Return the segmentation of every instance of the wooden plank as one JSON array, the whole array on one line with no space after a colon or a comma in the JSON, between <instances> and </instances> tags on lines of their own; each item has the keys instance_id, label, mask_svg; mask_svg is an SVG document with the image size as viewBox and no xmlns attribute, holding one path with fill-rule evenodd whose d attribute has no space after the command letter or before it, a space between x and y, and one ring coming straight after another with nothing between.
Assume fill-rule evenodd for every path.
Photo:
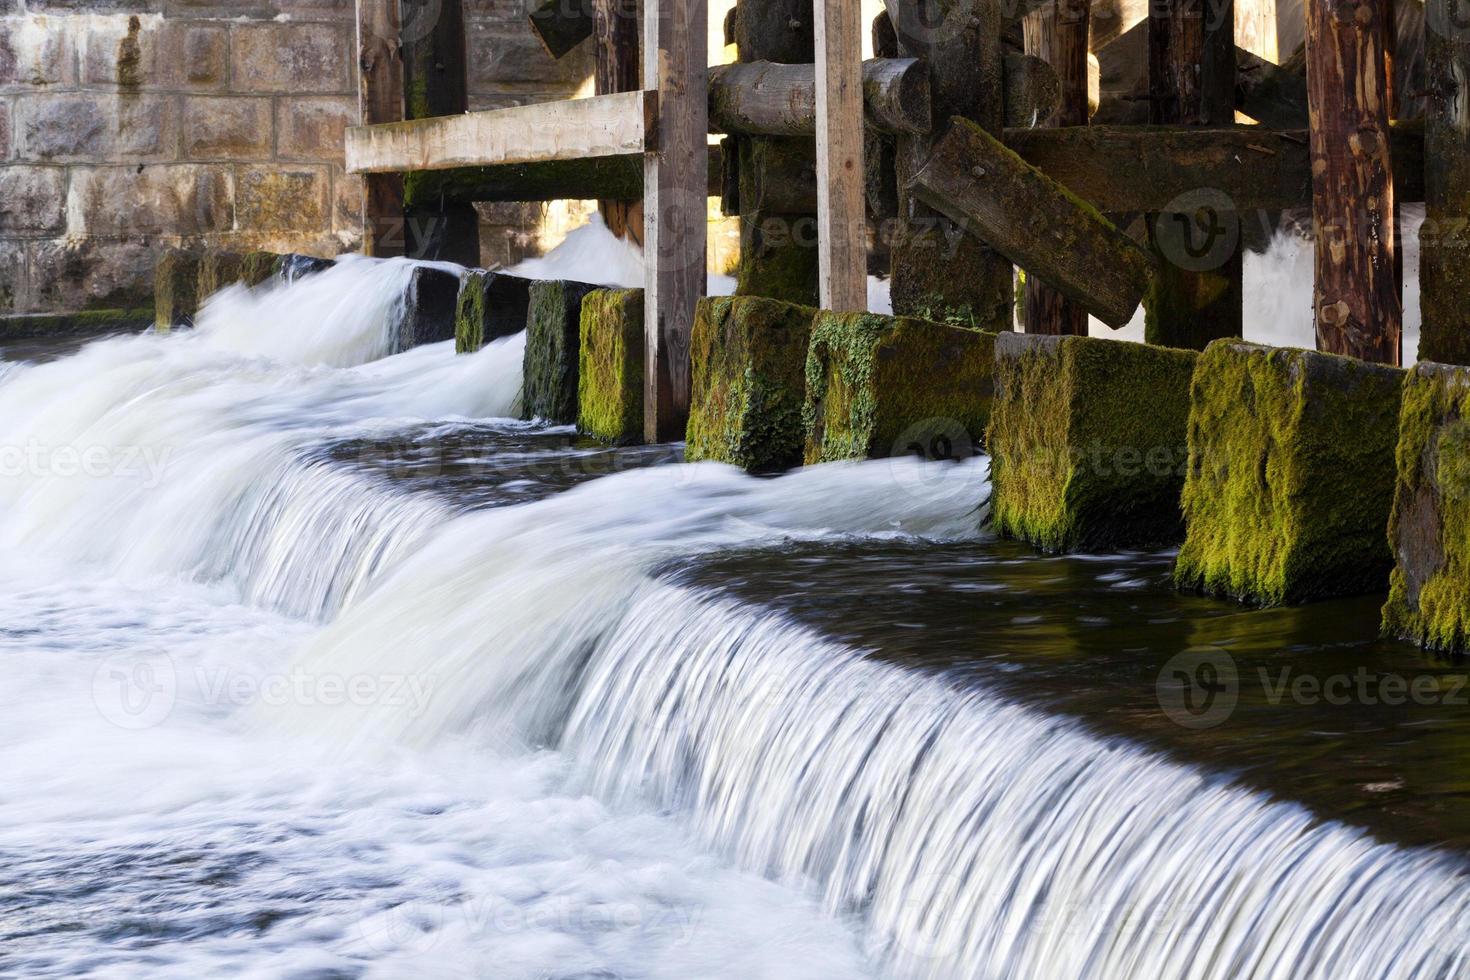
<instances>
[{"instance_id":1,"label":"wooden plank","mask_svg":"<svg viewBox=\"0 0 1470 980\"><path fill-rule=\"evenodd\" d=\"M528 19L533 33L553 59L562 58L593 33L595 28L594 9L594 0L537 0L532 6Z\"/></svg>"},{"instance_id":2,"label":"wooden plank","mask_svg":"<svg viewBox=\"0 0 1470 980\"><path fill-rule=\"evenodd\" d=\"M595 95L607 95L639 91L642 87L641 32L636 0L593 0L593 11L595 42ZM642 244L642 217L641 202L599 198L598 208L609 230L617 237L629 239Z\"/></svg>"},{"instance_id":3,"label":"wooden plank","mask_svg":"<svg viewBox=\"0 0 1470 980\"><path fill-rule=\"evenodd\" d=\"M710 124L712 131L740 135L792 136L815 134L817 93L815 65L782 64L762 61L718 66L709 69ZM928 68L919 60L874 58L861 63L861 91L865 125L883 133L927 133L932 121Z\"/></svg>"},{"instance_id":4,"label":"wooden plank","mask_svg":"<svg viewBox=\"0 0 1470 980\"><path fill-rule=\"evenodd\" d=\"M1050 126L1086 126L1090 119L1088 44L1090 13L1090 0L1057 0L1052 9L1032 15L1024 23L1027 49L1053 66L1058 80L1058 107L1055 115L1043 121ZM1036 276L1028 275L1024 295L1024 323L1027 334L1066 335L1087 335L1089 326L1086 310Z\"/></svg>"},{"instance_id":5,"label":"wooden plank","mask_svg":"<svg viewBox=\"0 0 1470 980\"><path fill-rule=\"evenodd\" d=\"M1028 18L1028 54L1007 53L1004 60L1005 109L1005 126L1023 128L1042 125L1052 120L1062 103L1061 83L1056 69L1035 51L1030 50L1029 28L1033 21ZM1034 18L1046 18L1048 13L1044 11L1033 14Z\"/></svg>"},{"instance_id":6,"label":"wooden plank","mask_svg":"<svg viewBox=\"0 0 1470 980\"><path fill-rule=\"evenodd\" d=\"M1283 65L1273 64L1243 48L1237 47L1236 109L1263 125L1274 128L1305 128L1308 123L1308 107L1304 60L1295 60Z\"/></svg>"},{"instance_id":7,"label":"wooden plank","mask_svg":"<svg viewBox=\"0 0 1470 980\"><path fill-rule=\"evenodd\" d=\"M364 125L397 122L404 118L404 75L401 54L399 0L357 0L359 124ZM400 173L369 174L364 181L363 220L363 252L369 256L388 257L403 255L406 247L404 223L403 179Z\"/></svg>"},{"instance_id":8,"label":"wooden plank","mask_svg":"<svg viewBox=\"0 0 1470 980\"><path fill-rule=\"evenodd\" d=\"M1426 78L1429 95L1426 119L1426 219L1420 231L1420 270L1422 322L1419 359L1470 365L1470 0L1427 0ZM1395 156L1395 173L1403 173L1404 161Z\"/></svg>"},{"instance_id":9,"label":"wooden plank","mask_svg":"<svg viewBox=\"0 0 1470 980\"><path fill-rule=\"evenodd\" d=\"M926 166L913 178L909 189L926 204L944 214L1032 275L1039 276L1067 297L1115 328L1127 323L1142 300L1154 267L1151 256L1128 236L978 126L956 118L948 135L937 145Z\"/></svg>"},{"instance_id":10,"label":"wooden plank","mask_svg":"<svg viewBox=\"0 0 1470 980\"><path fill-rule=\"evenodd\" d=\"M411 181L416 195L428 200L455 202L490 202L588 200L640 201L643 196L645 155L637 154L577 161L560 161L410 172L405 178ZM708 147L710 196L719 196L723 153L719 145ZM806 199L815 202L814 180Z\"/></svg>"},{"instance_id":11,"label":"wooden plank","mask_svg":"<svg viewBox=\"0 0 1470 980\"><path fill-rule=\"evenodd\" d=\"M1312 126L1313 208L1316 230L1314 308L1318 349L1376 362L1398 365L1401 358L1401 295L1395 274L1394 169L1390 150L1382 0L1307 0L1307 74Z\"/></svg>"},{"instance_id":12,"label":"wooden plank","mask_svg":"<svg viewBox=\"0 0 1470 980\"><path fill-rule=\"evenodd\" d=\"M819 284L822 309L846 312L867 310L866 233L864 190L863 128L864 102L860 6L850 0L814 0L816 48L816 94Z\"/></svg>"},{"instance_id":13,"label":"wooden plank","mask_svg":"<svg viewBox=\"0 0 1470 980\"><path fill-rule=\"evenodd\" d=\"M346 135L346 164L349 172L372 173L586 159L644 152L658 97L652 92L631 92L584 99L552 102L393 124L348 128Z\"/></svg>"},{"instance_id":14,"label":"wooden plank","mask_svg":"<svg viewBox=\"0 0 1470 980\"><path fill-rule=\"evenodd\" d=\"M1243 335L1243 258L1238 211L1230 207L1230 200L1208 188L1185 194L1162 213L1149 216L1149 238L1160 265L1146 301L1145 341L1161 346L1201 350L1214 339ZM1164 125L1224 126L1233 123L1236 94L1236 66L1234 38L1234 0L1159 0L1149 7L1149 122Z\"/></svg>"},{"instance_id":15,"label":"wooden plank","mask_svg":"<svg viewBox=\"0 0 1470 980\"><path fill-rule=\"evenodd\" d=\"M644 0L643 87L658 93L656 126L658 145L645 161L645 436L650 443L682 438L688 418L691 385L690 340L696 307L706 288L708 153L708 115L706 89L708 0Z\"/></svg>"}]
</instances>

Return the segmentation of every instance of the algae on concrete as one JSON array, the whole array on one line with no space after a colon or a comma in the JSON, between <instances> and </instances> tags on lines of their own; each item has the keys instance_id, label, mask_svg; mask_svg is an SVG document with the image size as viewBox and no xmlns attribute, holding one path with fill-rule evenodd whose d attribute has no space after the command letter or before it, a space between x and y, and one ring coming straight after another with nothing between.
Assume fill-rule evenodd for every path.
<instances>
[{"instance_id":1,"label":"algae on concrete","mask_svg":"<svg viewBox=\"0 0 1470 980\"><path fill-rule=\"evenodd\" d=\"M270 278L276 262L280 256L270 252L258 251L244 253L213 249L205 252L200 260L199 283L199 294L201 301L228 286L238 282L252 288Z\"/></svg>"},{"instance_id":2,"label":"algae on concrete","mask_svg":"<svg viewBox=\"0 0 1470 980\"><path fill-rule=\"evenodd\" d=\"M581 306L586 295L598 287L584 283L554 280L531 283L529 294L526 345L523 366L522 418L539 418L560 424L575 424L578 415L579 361Z\"/></svg>"},{"instance_id":3,"label":"algae on concrete","mask_svg":"<svg viewBox=\"0 0 1470 980\"><path fill-rule=\"evenodd\" d=\"M805 463L919 454L928 458L964 458L980 451L994 396L994 347L997 335L923 320L866 313L820 312L813 321L806 367L806 387L803 417L805 431Z\"/></svg>"},{"instance_id":4,"label":"algae on concrete","mask_svg":"<svg viewBox=\"0 0 1470 980\"><path fill-rule=\"evenodd\" d=\"M405 351L421 345L446 341L455 338L455 316L461 280L457 273L438 268L419 266L414 269L402 300L401 316L397 326L397 351Z\"/></svg>"},{"instance_id":5,"label":"algae on concrete","mask_svg":"<svg viewBox=\"0 0 1470 980\"><path fill-rule=\"evenodd\" d=\"M492 341L520 332L526 328L531 280L496 272L473 270L465 274L461 287L455 318L456 353L473 353Z\"/></svg>"},{"instance_id":6,"label":"algae on concrete","mask_svg":"<svg viewBox=\"0 0 1470 980\"><path fill-rule=\"evenodd\" d=\"M1175 581L1180 588L1272 606L1384 590L1392 562L1386 536L1394 486L1394 460L1403 370L1313 351L1267 347L1236 340L1218 340L1206 347L1195 374L1189 417L1189 469L1182 500L1187 532L1176 563Z\"/></svg>"},{"instance_id":7,"label":"algae on concrete","mask_svg":"<svg viewBox=\"0 0 1470 980\"><path fill-rule=\"evenodd\" d=\"M1384 633L1458 655L1470 648L1470 368L1422 362L1405 377L1396 451L1396 484L1388 538L1395 561L1383 614Z\"/></svg>"},{"instance_id":8,"label":"algae on concrete","mask_svg":"<svg viewBox=\"0 0 1470 980\"><path fill-rule=\"evenodd\" d=\"M804 411L806 362L815 309L761 297L720 297L701 300L693 327L691 345L692 373L691 411L686 434L686 461L712 460L728 463L753 472L772 472L802 464L805 442Z\"/></svg>"},{"instance_id":9,"label":"algae on concrete","mask_svg":"<svg viewBox=\"0 0 1470 980\"><path fill-rule=\"evenodd\" d=\"M996 399L988 434L991 465L993 523L997 532L1054 552L1162 546L1176 543L1181 535L1180 494L1184 479L1190 379L1198 354L1101 338L1002 333L996 343Z\"/></svg>"},{"instance_id":10,"label":"algae on concrete","mask_svg":"<svg viewBox=\"0 0 1470 980\"><path fill-rule=\"evenodd\" d=\"M191 326L199 305L199 277L201 256L197 253L180 249L168 249L158 259L155 266L155 327L160 331L167 331L176 326Z\"/></svg>"},{"instance_id":11,"label":"algae on concrete","mask_svg":"<svg viewBox=\"0 0 1470 980\"><path fill-rule=\"evenodd\" d=\"M644 296L643 290L620 290L600 289L587 294L582 303L580 322L578 430L605 442L622 445L642 443L644 436L644 381L645 359Z\"/></svg>"}]
</instances>

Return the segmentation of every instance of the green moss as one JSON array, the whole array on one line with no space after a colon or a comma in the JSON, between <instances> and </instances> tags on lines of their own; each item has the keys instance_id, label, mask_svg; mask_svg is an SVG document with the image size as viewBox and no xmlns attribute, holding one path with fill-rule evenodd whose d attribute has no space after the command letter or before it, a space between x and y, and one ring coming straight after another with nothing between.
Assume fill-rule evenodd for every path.
<instances>
[{"instance_id":1,"label":"green moss","mask_svg":"<svg viewBox=\"0 0 1470 980\"><path fill-rule=\"evenodd\" d=\"M1206 348L1194 377L1189 420L1190 463L1182 500L1188 533L1178 558L1174 579L1181 588L1271 605L1383 590L1391 563L1386 537L1394 480L1393 463L1403 371L1332 355L1220 340Z\"/></svg>"},{"instance_id":2,"label":"green moss","mask_svg":"<svg viewBox=\"0 0 1470 980\"><path fill-rule=\"evenodd\" d=\"M474 353L488 343L524 330L527 322L530 280L493 272L471 271L465 274L459 294L455 318L456 353Z\"/></svg>"},{"instance_id":3,"label":"green moss","mask_svg":"<svg viewBox=\"0 0 1470 980\"><path fill-rule=\"evenodd\" d=\"M920 453L927 456L968 456L977 450L990 415L994 394L994 335L911 318L895 318L875 314L822 312L814 321L806 367L806 396L803 416L806 430L806 463Z\"/></svg>"},{"instance_id":4,"label":"green moss","mask_svg":"<svg viewBox=\"0 0 1470 980\"><path fill-rule=\"evenodd\" d=\"M582 303L580 325L578 428L581 432L606 442L625 445L643 442L644 432L644 368L645 358L644 295L642 290L597 290L587 294Z\"/></svg>"},{"instance_id":5,"label":"green moss","mask_svg":"<svg viewBox=\"0 0 1470 980\"><path fill-rule=\"evenodd\" d=\"M98 336L115 333L136 332L145 329L155 321L155 309L108 309L104 310L90 310L59 314L31 314L0 316L0 340L8 340L71 336Z\"/></svg>"},{"instance_id":6,"label":"green moss","mask_svg":"<svg viewBox=\"0 0 1470 980\"><path fill-rule=\"evenodd\" d=\"M1081 336L1032 336L1004 333L996 343L996 400L987 437L992 460L992 518L998 534L1027 541L1049 552L1166 545L1178 541L1182 530L1179 501L1184 475L1190 379L1198 354Z\"/></svg>"},{"instance_id":7,"label":"green moss","mask_svg":"<svg viewBox=\"0 0 1470 980\"><path fill-rule=\"evenodd\" d=\"M264 251L254 251L243 254L239 271L239 281L250 287L254 287L270 279L273 275L280 257L275 253Z\"/></svg>"},{"instance_id":8,"label":"green moss","mask_svg":"<svg viewBox=\"0 0 1470 980\"><path fill-rule=\"evenodd\" d=\"M526 419L539 418L561 424L575 424L578 415L581 309L584 298L597 287L588 284L562 281L543 281L530 284L527 323L527 336L523 367L522 417Z\"/></svg>"},{"instance_id":9,"label":"green moss","mask_svg":"<svg viewBox=\"0 0 1470 980\"><path fill-rule=\"evenodd\" d=\"M718 460L756 472L778 471L802 463L805 440L803 416L806 365L814 308L758 297L725 297L702 300L698 309L691 340L692 380L691 411L686 436L686 460Z\"/></svg>"},{"instance_id":10,"label":"green moss","mask_svg":"<svg viewBox=\"0 0 1470 980\"><path fill-rule=\"evenodd\" d=\"M819 271L819 255L816 247L789 237L789 230L811 219L807 216L773 215L757 212L741 216L742 243L737 271L737 295L763 297L794 304L815 307L819 301L818 277ZM777 229L781 231L776 236L767 233Z\"/></svg>"},{"instance_id":11,"label":"green moss","mask_svg":"<svg viewBox=\"0 0 1470 980\"><path fill-rule=\"evenodd\" d=\"M160 256L155 265L155 327L161 331L167 331L176 326L190 326L199 304L199 275L201 258L199 254L178 249L169 249Z\"/></svg>"},{"instance_id":12,"label":"green moss","mask_svg":"<svg viewBox=\"0 0 1470 980\"><path fill-rule=\"evenodd\" d=\"M643 195L643 170L641 156L621 156L584 160L559 161L405 172L404 177L405 210L434 210L446 204L488 201L551 200L572 197L586 197L594 187L600 197L613 200L637 200Z\"/></svg>"},{"instance_id":13,"label":"green moss","mask_svg":"<svg viewBox=\"0 0 1470 980\"><path fill-rule=\"evenodd\" d=\"M1384 633L1459 654L1470 648L1470 369L1421 362L1405 379L1396 452L1396 484L1388 537L1395 560L1383 616Z\"/></svg>"}]
</instances>

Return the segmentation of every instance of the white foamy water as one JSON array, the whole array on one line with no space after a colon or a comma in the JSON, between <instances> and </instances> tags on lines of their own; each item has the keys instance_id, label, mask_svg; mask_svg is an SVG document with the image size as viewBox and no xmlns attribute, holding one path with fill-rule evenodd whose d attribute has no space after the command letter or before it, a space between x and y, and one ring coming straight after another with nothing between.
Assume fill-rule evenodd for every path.
<instances>
[{"instance_id":1,"label":"white foamy water","mask_svg":"<svg viewBox=\"0 0 1470 980\"><path fill-rule=\"evenodd\" d=\"M208 306L195 333L109 340L57 361L0 373L0 644L9 669L0 705L0 974L21 976L654 978L1007 977L1446 977L1464 975L1470 888L1458 858L1378 844L1359 831L971 687L879 663L775 615L669 584L660 567L717 549L856 537L976 538L987 501L986 465L891 461L817 467L762 481L710 464L626 471L529 504L473 512L407 489L320 450L339 439L389 438L414 426L513 415L519 385L520 337L456 359L445 344L392 356L388 322L409 266L362 261L265 293L230 292Z\"/></svg>"}]
</instances>

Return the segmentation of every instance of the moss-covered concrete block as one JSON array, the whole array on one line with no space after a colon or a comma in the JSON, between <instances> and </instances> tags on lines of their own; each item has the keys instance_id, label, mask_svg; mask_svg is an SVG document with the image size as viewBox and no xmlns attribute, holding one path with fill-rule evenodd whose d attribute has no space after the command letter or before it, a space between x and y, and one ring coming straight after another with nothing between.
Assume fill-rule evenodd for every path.
<instances>
[{"instance_id":1,"label":"moss-covered concrete block","mask_svg":"<svg viewBox=\"0 0 1470 980\"><path fill-rule=\"evenodd\" d=\"M686 434L686 459L722 461L755 472L777 471L801 464L805 445L804 408L806 364L815 309L760 297L716 297L700 301L691 339L692 379L691 411Z\"/></svg>"},{"instance_id":2,"label":"moss-covered concrete block","mask_svg":"<svg viewBox=\"0 0 1470 980\"><path fill-rule=\"evenodd\" d=\"M474 270L466 273L461 287L455 321L456 353L473 353L493 341L525 330L528 313L530 280L501 273Z\"/></svg>"},{"instance_id":3,"label":"moss-covered concrete block","mask_svg":"<svg viewBox=\"0 0 1470 980\"><path fill-rule=\"evenodd\" d=\"M1187 533L1176 564L1175 579L1179 587L1267 606L1339 596L1384 590L1392 562L1386 536L1394 486L1394 457L1403 374L1399 369L1311 351L1265 347L1236 340L1219 340L1208 345L1195 372L1189 420L1189 469L1182 500Z\"/></svg>"},{"instance_id":4,"label":"moss-covered concrete block","mask_svg":"<svg viewBox=\"0 0 1470 980\"><path fill-rule=\"evenodd\" d=\"M88 310L62 314L38 314L0 315L0 341L6 341L71 337L98 337L114 334L139 332L148 328L155 320L155 311L144 308Z\"/></svg>"},{"instance_id":5,"label":"moss-covered concrete block","mask_svg":"<svg viewBox=\"0 0 1470 980\"><path fill-rule=\"evenodd\" d=\"M415 268L403 297L397 332L397 350L404 351L421 345L442 342L455 337L455 316L461 280L459 274L441 269L421 266Z\"/></svg>"},{"instance_id":6,"label":"moss-covered concrete block","mask_svg":"<svg viewBox=\"0 0 1470 980\"><path fill-rule=\"evenodd\" d=\"M529 287L526 346L523 367L522 418L539 418L561 424L572 424L577 421L579 388L581 311L584 298L597 287L590 284L557 280L536 282Z\"/></svg>"},{"instance_id":7,"label":"moss-covered concrete block","mask_svg":"<svg viewBox=\"0 0 1470 980\"><path fill-rule=\"evenodd\" d=\"M644 295L642 290L596 290L586 295L582 302L580 324L578 430L606 442L624 445L642 443L644 435L644 370L645 360Z\"/></svg>"},{"instance_id":8,"label":"moss-covered concrete block","mask_svg":"<svg viewBox=\"0 0 1470 980\"><path fill-rule=\"evenodd\" d=\"M1470 650L1470 368L1422 362L1409 373L1404 382L1396 452L1396 484L1388 538L1395 562L1383 615L1384 633L1457 654Z\"/></svg>"},{"instance_id":9,"label":"moss-covered concrete block","mask_svg":"<svg viewBox=\"0 0 1470 980\"><path fill-rule=\"evenodd\" d=\"M162 332L177 326L191 326L200 302L199 277L201 256L197 253L179 249L168 249L158 259L155 265L155 327Z\"/></svg>"},{"instance_id":10,"label":"moss-covered concrete block","mask_svg":"<svg viewBox=\"0 0 1470 980\"><path fill-rule=\"evenodd\" d=\"M271 278L276 263L280 256L272 252L258 251L244 253L219 250L211 250L204 253L200 260L199 283L199 295L201 300L230 285L241 283L249 287L253 287Z\"/></svg>"},{"instance_id":11,"label":"moss-covered concrete block","mask_svg":"<svg viewBox=\"0 0 1470 980\"><path fill-rule=\"evenodd\" d=\"M967 457L979 451L994 397L994 334L917 319L874 314L820 312L813 321L805 370L805 398L803 412L806 464L912 454Z\"/></svg>"},{"instance_id":12,"label":"moss-covered concrete block","mask_svg":"<svg viewBox=\"0 0 1470 980\"><path fill-rule=\"evenodd\" d=\"M996 399L988 434L991 466L993 522L997 532L1054 552L1161 546L1176 543L1182 534L1180 496L1184 480L1190 381L1198 353L1098 338L1001 333L996 345Z\"/></svg>"}]
</instances>

